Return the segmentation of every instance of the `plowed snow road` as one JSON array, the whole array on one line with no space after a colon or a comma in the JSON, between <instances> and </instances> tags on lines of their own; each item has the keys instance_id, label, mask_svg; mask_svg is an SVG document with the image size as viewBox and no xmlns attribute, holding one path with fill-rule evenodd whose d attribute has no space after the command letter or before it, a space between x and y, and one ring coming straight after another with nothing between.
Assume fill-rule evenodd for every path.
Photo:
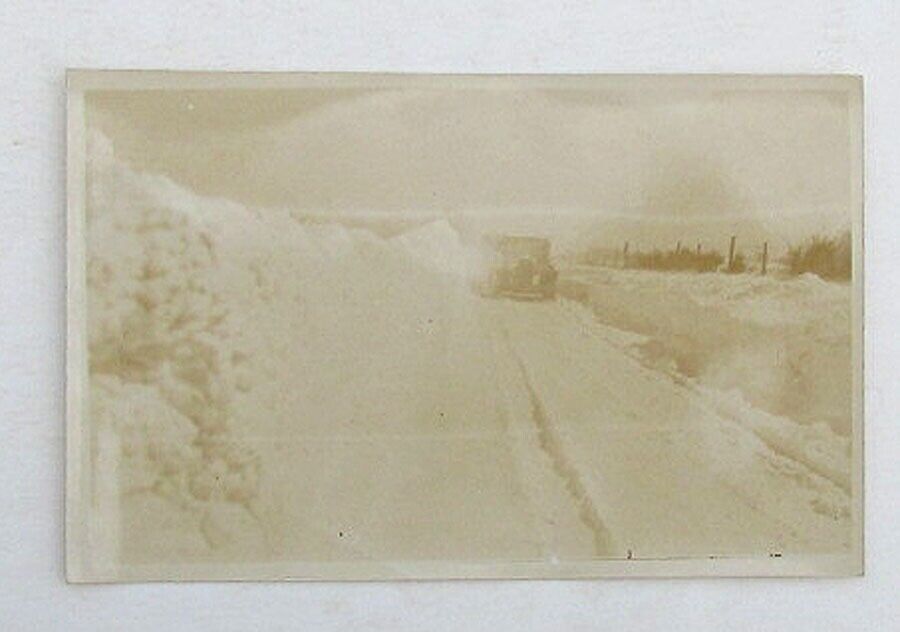
<instances>
[{"instance_id":1,"label":"plowed snow road","mask_svg":"<svg viewBox=\"0 0 900 632\"><path fill-rule=\"evenodd\" d=\"M298 308L295 322L257 320L273 351L257 368L274 379L255 388L241 401L243 427L264 458L265 474L262 517L274 552L306 560L363 559L388 560L429 559L475 560L577 559L630 556L638 558L832 551L849 540L846 493L802 465L777 454L734 420L721 417L695 392L629 356L581 307L562 300L542 303L476 299L463 290L437 288L418 313L371 309L365 335L336 322L304 339L309 314ZM380 305L390 305L395 288L378 288ZM283 345L291 331L308 344Z\"/></svg>"},{"instance_id":2,"label":"plowed snow road","mask_svg":"<svg viewBox=\"0 0 900 632\"><path fill-rule=\"evenodd\" d=\"M512 352L523 365L524 378L541 404L543 423L556 438L553 447L566 462L613 537L613 552L629 551L635 557L671 557L708 554L727 555L767 552L826 550L847 537L847 522L816 510L824 504L847 502L842 491L797 463L775 453L735 421L720 417L702 398L667 375L643 366L604 337L604 328L593 322L577 305L562 303L536 305L507 303L490 306L491 318L506 334Z\"/></svg>"}]
</instances>

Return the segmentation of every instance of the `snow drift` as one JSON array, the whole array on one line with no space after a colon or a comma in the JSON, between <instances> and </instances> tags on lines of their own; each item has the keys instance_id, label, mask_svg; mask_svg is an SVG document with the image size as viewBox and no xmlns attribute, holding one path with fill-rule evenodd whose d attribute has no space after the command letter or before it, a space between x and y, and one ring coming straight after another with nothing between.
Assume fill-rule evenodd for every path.
<instances>
[{"instance_id":1,"label":"snow drift","mask_svg":"<svg viewBox=\"0 0 900 632\"><path fill-rule=\"evenodd\" d=\"M849 286L829 283L809 274L789 280L745 275L681 274L585 268L569 276L562 286L566 294L589 307L586 317L603 324L604 337L645 364L666 373L696 392L719 414L746 427L778 453L802 463L849 493L851 482L852 377Z\"/></svg>"},{"instance_id":2,"label":"snow drift","mask_svg":"<svg viewBox=\"0 0 900 632\"><path fill-rule=\"evenodd\" d=\"M311 414L296 421L298 433L333 433L362 417L393 423L391 410L378 411L379 402L390 399L384 388L407 389L415 382L416 354L428 351L451 321L467 318L468 284L481 265L478 254L446 220L436 220L388 240L369 230L319 222L306 223L279 209L255 210L233 202L194 195L163 176L136 172L117 159L106 138L96 133L89 138L88 272L90 391L91 424L118 437L117 471L123 528L144 534L127 540L123 556L130 561L188 558L231 559L236 555L266 556L275 545L264 516L275 504L262 483L269 474L256 438L278 434L277 425L306 409ZM261 350L288 346L286 354L254 357ZM259 401L274 402L271 417L259 416ZM283 393L284 375L297 375L290 394ZM433 349L434 356L448 355L447 349Z\"/></svg>"},{"instance_id":3,"label":"snow drift","mask_svg":"<svg viewBox=\"0 0 900 632\"><path fill-rule=\"evenodd\" d=\"M772 414L788 417L805 424L825 423L840 435L849 436L852 404L851 317L850 286L843 284L829 283L809 274L791 280L749 275L683 274L583 268L562 284L571 296L589 302L600 322L646 336L643 351L649 359L673 363L681 373L723 391L737 389L749 403Z\"/></svg>"}]
</instances>

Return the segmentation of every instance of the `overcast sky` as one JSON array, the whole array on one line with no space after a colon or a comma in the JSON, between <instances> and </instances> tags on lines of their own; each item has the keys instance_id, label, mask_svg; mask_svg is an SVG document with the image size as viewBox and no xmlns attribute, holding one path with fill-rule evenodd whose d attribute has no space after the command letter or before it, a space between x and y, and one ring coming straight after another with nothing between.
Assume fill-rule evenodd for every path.
<instances>
[{"instance_id":1,"label":"overcast sky","mask_svg":"<svg viewBox=\"0 0 900 632\"><path fill-rule=\"evenodd\" d=\"M504 210L642 214L673 217L819 212L847 215L850 207L850 139L847 95L840 92L633 92L591 90L414 89L374 91L323 89L200 92L166 91L95 93L88 96L88 123L111 139L117 155L136 168L161 173L201 194L227 197L252 206L276 206L311 211L393 211L422 212Z\"/></svg>"}]
</instances>

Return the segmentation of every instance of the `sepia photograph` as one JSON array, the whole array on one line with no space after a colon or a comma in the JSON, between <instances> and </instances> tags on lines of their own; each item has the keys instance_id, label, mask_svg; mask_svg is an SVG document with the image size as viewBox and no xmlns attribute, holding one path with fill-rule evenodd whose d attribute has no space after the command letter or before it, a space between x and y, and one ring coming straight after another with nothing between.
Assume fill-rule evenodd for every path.
<instances>
[{"instance_id":1,"label":"sepia photograph","mask_svg":"<svg viewBox=\"0 0 900 632\"><path fill-rule=\"evenodd\" d=\"M68 74L66 430L66 567L69 581L352 579L578 578L644 576L849 576L863 573L862 158L862 80L840 75L472 75L83 71Z\"/></svg>"}]
</instances>

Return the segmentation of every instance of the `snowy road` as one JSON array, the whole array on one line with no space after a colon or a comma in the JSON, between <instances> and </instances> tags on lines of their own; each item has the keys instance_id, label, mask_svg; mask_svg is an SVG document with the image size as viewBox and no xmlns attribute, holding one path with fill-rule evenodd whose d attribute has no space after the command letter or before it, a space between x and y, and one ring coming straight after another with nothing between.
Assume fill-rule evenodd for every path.
<instances>
[{"instance_id":1,"label":"snowy road","mask_svg":"<svg viewBox=\"0 0 900 632\"><path fill-rule=\"evenodd\" d=\"M847 503L842 491L802 465L776 453L733 420L719 416L700 396L665 374L645 367L604 337L604 328L588 319L579 306L565 303L531 305L505 302L491 307L491 316L502 329L542 412L535 415L552 438L551 447L576 479L574 487L585 491L589 504L613 535L613 553L631 552L634 557L662 557L711 554L726 555L766 552L826 550L847 533L847 523L820 508Z\"/></svg>"},{"instance_id":2,"label":"snowy road","mask_svg":"<svg viewBox=\"0 0 900 632\"><path fill-rule=\"evenodd\" d=\"M326 366L313 369L321 380L304 393L256 390L252 409L270 405L272 426L254 431L274 493L265 503L273 550L306 559L499 559L577 559L630 556L637 558L834 551L835 542L849 543L848 499L844 491L797 462L776 453L736 421L720 416L702 397L668 375L646 367L626 353L581 307L563 300L545 303L477 299L463 291L435 294L413 332L378 322L383 316L373 313L373 330L384 332L380 340L369 340L352 368L338 364L339 386ZM270 371L276 375L288 366L299 372L310 348L282 349Z\"/></svg>"}]
</instances>

